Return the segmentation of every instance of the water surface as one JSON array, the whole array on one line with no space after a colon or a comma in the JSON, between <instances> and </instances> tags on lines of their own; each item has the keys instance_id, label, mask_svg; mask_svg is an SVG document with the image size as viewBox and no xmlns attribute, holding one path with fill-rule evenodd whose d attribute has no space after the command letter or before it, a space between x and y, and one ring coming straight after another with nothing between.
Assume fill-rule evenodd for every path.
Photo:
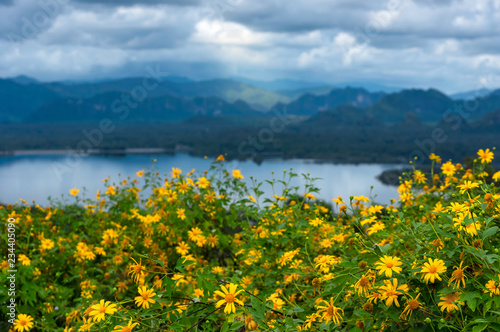
<instances>
[{"instance_id":1,"label":"water surface","mask_svg":"<svg viewBox=\"0 0 500 332\"><path fill-rule=\"evenodd\" d=\"M6 157L0 158L0 202L5 204L14 203L22 198L31 203L32 199L39 205L49 205L48 197L61 198L62 193L67 197L70 189L76 187L82 190L81 195L94 198L96 191L104 188L102 180L109 176L111 181L119 181L129 176L134 176L137 171L153 167L152 159L156 159L155 168L162 174L168 174L173 167L181 168L185 174L194 168L201 172L209 168L211 160L182 154L154 156L132 155L121 157L90 156L83 158L69 158L63 155L35 155ZM398 197L395 187L382 184L375 178L384 170L394 168L394 165L366 164L361 165L317 163L305 160L278 160L265 160L260 166L252 161L237 162L239 161L226 162L228 170L239 169L245 177L245 181L250 181L250 175L261 181L272 179L274 171L274 178L282 179L283 171L292 168L295 173L309 173L311 177L322 178L315 183L320 190L318 198L329 200L340 195L346 200L352 195L361 195L374 197L376 201L386 205L391 199ZM300 177L295 179L294 184L302 186L302 194L305 181ZM262 186L268 196L272 195L270 185Z\"/></svg>"}]
</instances>

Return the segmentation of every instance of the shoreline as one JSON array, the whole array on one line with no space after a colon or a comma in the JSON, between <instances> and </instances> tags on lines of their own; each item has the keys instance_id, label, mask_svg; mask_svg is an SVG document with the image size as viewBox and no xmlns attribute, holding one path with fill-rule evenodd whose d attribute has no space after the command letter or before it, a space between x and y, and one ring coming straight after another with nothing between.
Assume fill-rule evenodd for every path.
<instances>
[{"instance_id":1,"label":"shoreline","mask_svg":"<svg viewBox=\"0 0 500 332\"><path fill-rule=\"evenodd\" d=\"M216 158L217 156L206 155L202 153L198 153L189 147L180 145L175 148L133 148L111 149L94 149L88 152L85 156L119 157L139 155L174 155L180 153L202 158L206 156L209 158ZM363 165L371 165L375 164L391 166L397 166L404 167L405 165L392 161L379 161L375 162L363 161L350 161L342 158L334 159L309 158L291 157L285 157L281 154L275 153L261 153L257 159L240 159L225 155L226 161L247 161L251 160L257 164L260 164L266 161L280 160L291 161L302 161L306 163L316 164ZM30 156L32 157L43 156L63 156L73 152L62 149L27 149L23 150L14 150L4 151L0 150L0 161L2 158Z\"/></svg>"}]
</instances>

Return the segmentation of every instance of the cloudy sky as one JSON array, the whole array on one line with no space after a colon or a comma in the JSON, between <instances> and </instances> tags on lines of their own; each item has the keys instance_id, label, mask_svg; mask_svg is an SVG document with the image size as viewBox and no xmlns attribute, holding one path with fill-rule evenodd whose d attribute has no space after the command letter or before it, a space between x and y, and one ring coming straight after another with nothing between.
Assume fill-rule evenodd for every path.
<instances>
[{"instance_id":1,"label":"cloudy sky","mask_svg":"<svg viewBox=\"0 0 500 332\"><path fill-rule=\"evenodd\" d=\"M287 78L341 84L347 82L368 82L397 87L435 87L447 93L476 89L482 84L492 88L500 88L500 0L232 0L0 0L0 77L10 77L23 74L42 80L85 80L143 75L146 65L158 65L168 73L198 79L241 76L261 80Z\"/></svg>"}]
</instances>

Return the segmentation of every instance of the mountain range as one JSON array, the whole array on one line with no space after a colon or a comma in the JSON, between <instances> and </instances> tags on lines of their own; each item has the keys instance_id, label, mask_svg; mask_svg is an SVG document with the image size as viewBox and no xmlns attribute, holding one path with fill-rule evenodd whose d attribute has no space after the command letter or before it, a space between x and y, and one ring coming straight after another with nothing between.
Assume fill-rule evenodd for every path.
<instances>
[{"instance_id":1,"label":"mountain range","mask_svg":"<svg viewBox=\"0 0 500 332\"><path fill-rule=\"evenodd\" d=\"M349 87L334 87L327 84L285 80L266 82L254 81L242 78L195 81L182 77L164 77L156 87L147 90L143 89L144 78L128 78L95 82L39 82L27 76L20 76L10 79L0 79L0 123L8 124L31 123L59 124L70 123L92 123L106 117L116 118L119 108L128 108L126 118L120 119L125 123L172 123L184 121L194 117L267 118L273 108L286 108L286 112L305 120L304 125L309 126L314 123L323 125L335 123L349 125L394 125L400 123L418 123L437 124L447 112L457 113L470 123L482 119L490 124L497 122L500 108L500 89L489 92L483 90L478 93L467 92L462 94L449 96L435 89L405 89L393 92L371 92L363 88ZM136 91L136 98L130 95L131 91ZM137 91L143 91L143 95L137 97Z\"/></svg>"}]
</instances>

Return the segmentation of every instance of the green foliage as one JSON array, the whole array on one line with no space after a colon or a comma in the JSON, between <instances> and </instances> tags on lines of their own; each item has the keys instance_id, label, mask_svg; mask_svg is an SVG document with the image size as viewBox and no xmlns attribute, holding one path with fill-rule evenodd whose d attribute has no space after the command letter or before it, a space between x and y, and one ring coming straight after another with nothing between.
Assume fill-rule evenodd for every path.
<instances>
[{"instance_id":1,"label":"green foliage","mask_svg":"<svg viewBox=\"0 0 500 332\"><path fill-rule=\"evenodd\" d=\"M367 197L334 198L332 206L316 200L315 179L303 174L304 187L290 186L290 180L298 176L292 170L284 172L282 178L270 181L275 195L265 195L258 180L247 188L238 170L226 170L222 156L205 172L173 170L161 176L154 168L114 184L105 179L107 190L89 199L76 189L71 191L73 204L54 203L51 207L16 205L0 209L0 219L15 222L16 293L13 297L0 287L0 302L16 300L19 328L23 314L33 318L34 331L126 331L126 327L135 331L353 331L374 330L397 331L497 331L500 326L500 300L499 231L500 193L497 186L500 173L484 174L494 153L480 150L469 170L433 156L429 174L414 169L402 180L398 189L401 198L391 206L374 205ZM1 262L2 280L8 275L9 261ZM2 243L8 244L8 231L2 234ZM11 247L5 245L2 249L5 258ZM4 317L9 310L4 305L1 310Z\"/></svg>"}]
</instances>

